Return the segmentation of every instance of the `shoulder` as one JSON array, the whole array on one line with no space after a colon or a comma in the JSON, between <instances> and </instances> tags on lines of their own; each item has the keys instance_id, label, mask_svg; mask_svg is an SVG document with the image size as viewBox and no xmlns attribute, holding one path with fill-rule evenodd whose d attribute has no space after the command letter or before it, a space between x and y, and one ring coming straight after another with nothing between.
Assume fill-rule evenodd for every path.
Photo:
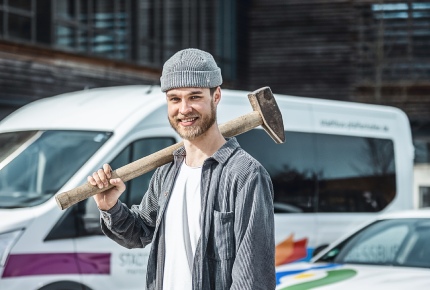
<instances>
[{"instance_id":1,"label":"shoulder","mask_svg":"<svg viewBox=\"0 0 430 290\"><path fill-rule=\"evenodd\" d=\"M246 165L250 166L250 169L254 169L262 167L262 165L252 156L241 147L238 147L232 155L228 162L234 164L244 166L242 165Z\"/></svg>"},{"instance_id":2,"label":"shoulder","mask_svg":"<svg viewBox=\"0 0 430 290\"><path fill-rule=\"evenodd\" d=\"M266 195L273 199L273 186L271 178L266 169L253 157L246 151L239 147L225 165L223 175L225 182L221 181L221 184L225 184L226 188L231 190L236 198L242 200L250 198L255 194L261 198Z\"/></svg>"},{"instance_id":3,"label":"shoulder","mask_svg":"<svg viewBox=\"0 0 430 290\"><path fill-rule=\"evenodd\" d=\"M253 157L240 146L235 137L227 138L227 141L222 148L221 147L215 155L214 154L214 159L220 163L228 170L236 170L243 171L247 173L254 171L265 171L264 167Z\"/></svg>"},{"instance_id":4,"label":"shoulder","mask_svg":"<svg viewBox=\"0 0 430 290\"><path fill-rule=\"evenodd\" d=\"M265 177L270 178L270 177L266 169L262 166L260 162L253 157L241 147L238 147L228 160L225 165L226 170L235 175L241 176L242 178L249 179L257 175L261 175Z\"/></svg>"}]
</instances>

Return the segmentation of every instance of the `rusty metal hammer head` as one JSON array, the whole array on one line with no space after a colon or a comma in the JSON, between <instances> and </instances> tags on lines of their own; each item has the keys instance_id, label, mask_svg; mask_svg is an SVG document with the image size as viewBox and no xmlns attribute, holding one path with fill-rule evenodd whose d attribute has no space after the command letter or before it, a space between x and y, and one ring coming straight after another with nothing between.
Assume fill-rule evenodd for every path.
<instances>
[{"instance_id":1,"label":"rusty metal hammer head","mask_svg":"<svg viewBox=\"0 0 430 290\"><path fill-rule=\"evenodd\" d=\"M282 116L273 94L269 87L263 87L253 92L248 94L249 100L254 111L258 111L261 115L263 121L262 126L264 130L268 133L275 142L279 144L285 142L285 135Z\"/></svg>"}]
</instances>

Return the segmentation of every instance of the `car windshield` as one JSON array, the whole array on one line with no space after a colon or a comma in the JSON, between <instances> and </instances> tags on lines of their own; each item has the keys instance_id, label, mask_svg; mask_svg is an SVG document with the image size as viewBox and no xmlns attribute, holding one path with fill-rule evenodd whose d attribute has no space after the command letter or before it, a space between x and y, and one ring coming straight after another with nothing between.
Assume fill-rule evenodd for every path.
<instances>
[{"instance_id":1,"label":"car windshield","mask_svg":"<svg viewBox=\"0 0 430 290\"><path fill-rule=\"evenodd\" d=\"M33 206L42 203L54 195L109 137L111 133L101 132L61 131L24 131L17 132L0 133L0 208L15 208Z\"/></svg>"},{"instance_id":2,"label":"car windshield","mask_svg":"<svg viewBox=\"0 0 430 290\"><path fill-rule=\"evenodd\" d=\"M396 219L379 221L372 224L361 230L329 251L315 262L325 262L361 264L374 265L382 265L416 267L430 268L430 247L427 245L430 240L430 219Z\"/></svg>"}]
</instances>

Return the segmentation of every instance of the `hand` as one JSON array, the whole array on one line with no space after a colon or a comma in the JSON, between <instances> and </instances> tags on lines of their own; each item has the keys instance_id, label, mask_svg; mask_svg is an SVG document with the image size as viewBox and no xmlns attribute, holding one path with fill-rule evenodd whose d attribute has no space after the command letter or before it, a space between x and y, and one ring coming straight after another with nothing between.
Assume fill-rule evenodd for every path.
<instances>
[{"instance_id":1,"label":"hand","mask_svg":"<svg viewBox=\"0 0 430 290\"><path fill-rule=\"evenodd\" d=\"M87 176L87 180L92 186L97 186L101 189L109 187L109 183L114 186L114 187L97 194L93 196L96 203L99 209L106 211L112 208L117 202L121 194L125 191L126 187L123 181L119 178L111 179L112 175L112 170L109 164L104 164L102 169L100 169L92 174L92 176Z\"/></svg>"}]
</instances>

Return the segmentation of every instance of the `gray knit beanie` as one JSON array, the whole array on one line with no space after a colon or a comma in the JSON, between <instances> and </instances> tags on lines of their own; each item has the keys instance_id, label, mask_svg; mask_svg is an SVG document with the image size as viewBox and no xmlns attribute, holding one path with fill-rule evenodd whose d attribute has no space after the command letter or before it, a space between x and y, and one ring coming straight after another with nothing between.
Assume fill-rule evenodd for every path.
<instances>
[{"instance_id":1,"label":"gray knit beanie","mask_svg":"<svg viewBox=\"0 0 430 290\"><path fill-rule=\"evenodd\" d=\"M212 88L222 85L222 78L221 71L211 54L201 50L192 48L188 48L180 51L176 53L169 59L165 63L163 67L162 75L160 79L162 93L174 88L187 87Z\"/></svg>"}]
</instances>

